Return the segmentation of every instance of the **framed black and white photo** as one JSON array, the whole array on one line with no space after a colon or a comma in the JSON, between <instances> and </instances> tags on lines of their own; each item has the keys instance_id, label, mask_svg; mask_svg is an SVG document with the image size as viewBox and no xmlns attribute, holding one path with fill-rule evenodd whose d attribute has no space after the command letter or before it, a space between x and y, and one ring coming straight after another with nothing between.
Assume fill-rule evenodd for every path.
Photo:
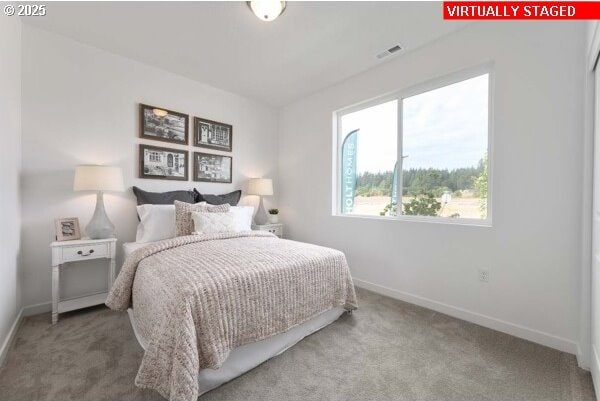
<instances>
[{"instance_id":1,"label":"framed black and white photo","mask_svg":"<svg viewBox=\"0 0 600 401\"><path fill-rule=\"evenodd\" d=\"M194 117L194 137L193 145L199 147L231 152L232 150L232 125Z\"/></svg>"},{"instance_id":2,"label":"framed black and white photo","mask_svg":"<svg viewBox=\"0 0 600 401\"><path fill-rule=\"evenodd\" d=\"M194 152L194 168L193 181L223 183L232 183L232 157L220 155L197 152Z\"/></svg>"},{"instance_id":3,"label":"framed black and white photo","mask_svg":"<svg viewBox=\"0 0 600 401\"><path fill-rule=\"evenodd\" d=\"M77 240L81 239L80 227L78 218L74 217L64 218L56 219L55 221L56 241L62 241Z\"/></svg>"},{"instance_id":4,"label":"framed black and white photo","mask_svg":"<svg viewBox=\"0 0 600 401\"><path fill-rule=\"evenodd\" d=\"M188 181L188 151L158 147L146 145L139 145L140 178L175 180Z\"/></svg>"},{"instance_id":5,"label":"framed black and white photo","mask_svg":"<svg viewBox=\"0 0 600 401\"><path fill-rule=\"evenodd\" d=\"M143 104L140 104L140 137L142 138L167 142L186 145L188 144L189 118L187 114L180 113L165 109Z\"/></svg>"}]
</instances>

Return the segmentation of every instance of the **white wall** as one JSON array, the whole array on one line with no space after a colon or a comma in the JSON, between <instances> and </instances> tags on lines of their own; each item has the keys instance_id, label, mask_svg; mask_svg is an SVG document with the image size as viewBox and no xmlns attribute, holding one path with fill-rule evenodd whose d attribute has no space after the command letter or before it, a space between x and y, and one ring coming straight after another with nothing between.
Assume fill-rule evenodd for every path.
<instances>
[{"instance_id":1,"label":"white wall","mask_svg":"<svg viewBox=\"0 0 600 401\"><path fill-rule=\"evenodd\" d=\"M494 328L575 353L579 339L581 211L582 199L582 153L585 23L553 22L475 23L458 32L286 107L280 116L280 203L287 232L292 238L338 248L346 253L353 273L359 284ZM465 68L491 61L495 64L493 171L493 228L331 216L332 112L343 107ZM477 268L490 268L490 283L478 282Z\"/></svg>"},{"instance_id":2,"label":"white wall","mask_svg":"<svg viewBox=\"0 0 600 401\"><path fill-rule=\"evenodd\" d=\"M600 97L600 83L597 79L600 75L600 71L594 67L600 48L600 36L598 31L599 23L595 21L590 21L587 26L588 38L586 45L587 56L586 75L586 119L586 155L592 170L589 188L583 193L592 199L592 208L583 208L587 212L584 216L584 244L590 243L588 247L584 249L584 268L582 278L582 332L582 350L588 354L588 360L596 392L599 390L600 361L598 355L600 343L600 278L598 253L600 249L600 219L598 213L600 206L600 143L600 105L598 101Z\"/></svg>"},{"instance_id":3,"label":"white wall","mask_svg":"<svg viewBox=\"0 0 600 401\"><path fill-rule=\"evenodd\" d=\"M20 248L20 183L19 185L21 148L21 23L18 17L7 17L2 14L0 18L0 136L2 143L0 147L0 221L0 278L0 353L4 349L3 345L16 318L20 308L20 299L18 267L18 263Z\"/></svg>"},{"instance_id":4,"label":"white wall","mask_svg":"<svg viewBox=\"0 0 600 401\"><path fill-rule=\"evenodd\" d=\"M222 193L239 188L244 189L247 177L265 176L276 179L277 157L277 111L260 103L74 41L24 24L23 32L23 245L27 250L23 256L23 304L27 305L48 302L51 298L50 252L48 246L54 237L54 218L78 216L83 229L93 214L95 199L94 194L74 193L72 189L74 167L79 164L94 163L122 166L127 188L136 185L145 189L158 191L197 188L204 193ZM138 139L138 106L140 102L227 123L233 124L233 184L219 184L138 179L137 146L141 142L165 147L164 143ZM119 243L134 240L137 221L134 198L129 188L125 194L106 194L105 201L108 215L115 224ZM103 288L105 276L104 265L91 262L87 269L67 268L63 283L66 296ZM255 202L257 197L248 197L245 202Z\"/></svg>"},{"instance_id":5,"label":"white wall","mask_svg":"<svg viewBox=\"0 0 600 401\"><path fill-rule=\"evenodd\" d=\"M594 131L595 81L592 66L597 56L599 38L596 33L598 21L588 21L586 25L586 43L585 47L586 53L584 107L583 158L583 165L582 182L583 186L582 201L582 223L581 298L580 331L580 352L578 359L580 366L590 370L592 363L591 328L592 308L592 244L593 210L594 168Z\"/></svg>"}]
</instances>

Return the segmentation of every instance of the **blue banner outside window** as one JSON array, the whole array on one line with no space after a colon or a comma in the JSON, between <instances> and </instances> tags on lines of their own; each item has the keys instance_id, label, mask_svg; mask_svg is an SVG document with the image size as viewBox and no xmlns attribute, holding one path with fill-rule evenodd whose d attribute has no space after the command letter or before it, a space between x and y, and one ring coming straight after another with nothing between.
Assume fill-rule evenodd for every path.
<instances>
[{"instance_id":1,"label":"blue banner outside window","mask_svg":"<svg viewBox=\"0 0 600 401\"><path fill-rule=\"evenodd\" d=\"M354 206L354 199L356 187L357 145L357 139L359 130L358 129L349 133L344 140L342 146L342 164L341 199L341 209L342 213L352 213Z\"/></svg>"}]
</instances>

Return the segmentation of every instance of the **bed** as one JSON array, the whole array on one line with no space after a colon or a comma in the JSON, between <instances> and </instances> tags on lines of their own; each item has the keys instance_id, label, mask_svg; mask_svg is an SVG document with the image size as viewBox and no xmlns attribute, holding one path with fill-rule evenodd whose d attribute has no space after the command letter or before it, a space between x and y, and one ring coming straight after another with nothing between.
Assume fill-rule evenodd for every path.
<instances>
[{"instance_id":1,"label":"bed","mask_svg":"<svg viewBox=\"0 0 600 401\"><path fill-rule=\"evenodd\" d=\"M124 245L126 260L107 300L107 305L116 310L127 310L137 339L145 351L136 380L137 386L154 389L169 400L194 400L200 395L240 375L292 346L303 338L335 321L346 311L351 311L357 307L356 296L344 254L332 249L278 238L267 232L243 231L204 235L187 235L144 244L130 243Z\"/></svg>"}]
</instances>

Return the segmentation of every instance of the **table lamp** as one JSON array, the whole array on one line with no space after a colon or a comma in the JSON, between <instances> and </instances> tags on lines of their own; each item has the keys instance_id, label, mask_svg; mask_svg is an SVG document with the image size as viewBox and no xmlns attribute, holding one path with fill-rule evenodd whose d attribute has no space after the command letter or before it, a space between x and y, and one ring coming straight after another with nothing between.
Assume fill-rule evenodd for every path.
<instances>
[{"instance_id":1,"label":"table lamp","mask_svg":"<svg viewBox=\"0 0 600 401\"><path fill-rule=\"evenodd\" d=\"M76 167L74 182L74 191L97 191L97 198L95 210L92 218L85 230L86 234L92 239L102 239L114 237L114 226L111 222L106 214L104 206L103 195L104 191L124 191L124 186L122 172L120 168L116 167L96 165L81 165Z\"/></svg>"},{"instance_id":2,"label":"table lamp","mask_svg":"<svg viewBox=\"0 0 600 401\"><path fill-rule=\"evenodd\" d=\"M273 185L271 179L263 178L253 178L249 180L248 189L248 195L258 195L260 198L259 207L255 216L255 224L260 225L267 224L268 220L268 217L263 204L263 197L273 195Z\"/></svg>"}]
</instances>

